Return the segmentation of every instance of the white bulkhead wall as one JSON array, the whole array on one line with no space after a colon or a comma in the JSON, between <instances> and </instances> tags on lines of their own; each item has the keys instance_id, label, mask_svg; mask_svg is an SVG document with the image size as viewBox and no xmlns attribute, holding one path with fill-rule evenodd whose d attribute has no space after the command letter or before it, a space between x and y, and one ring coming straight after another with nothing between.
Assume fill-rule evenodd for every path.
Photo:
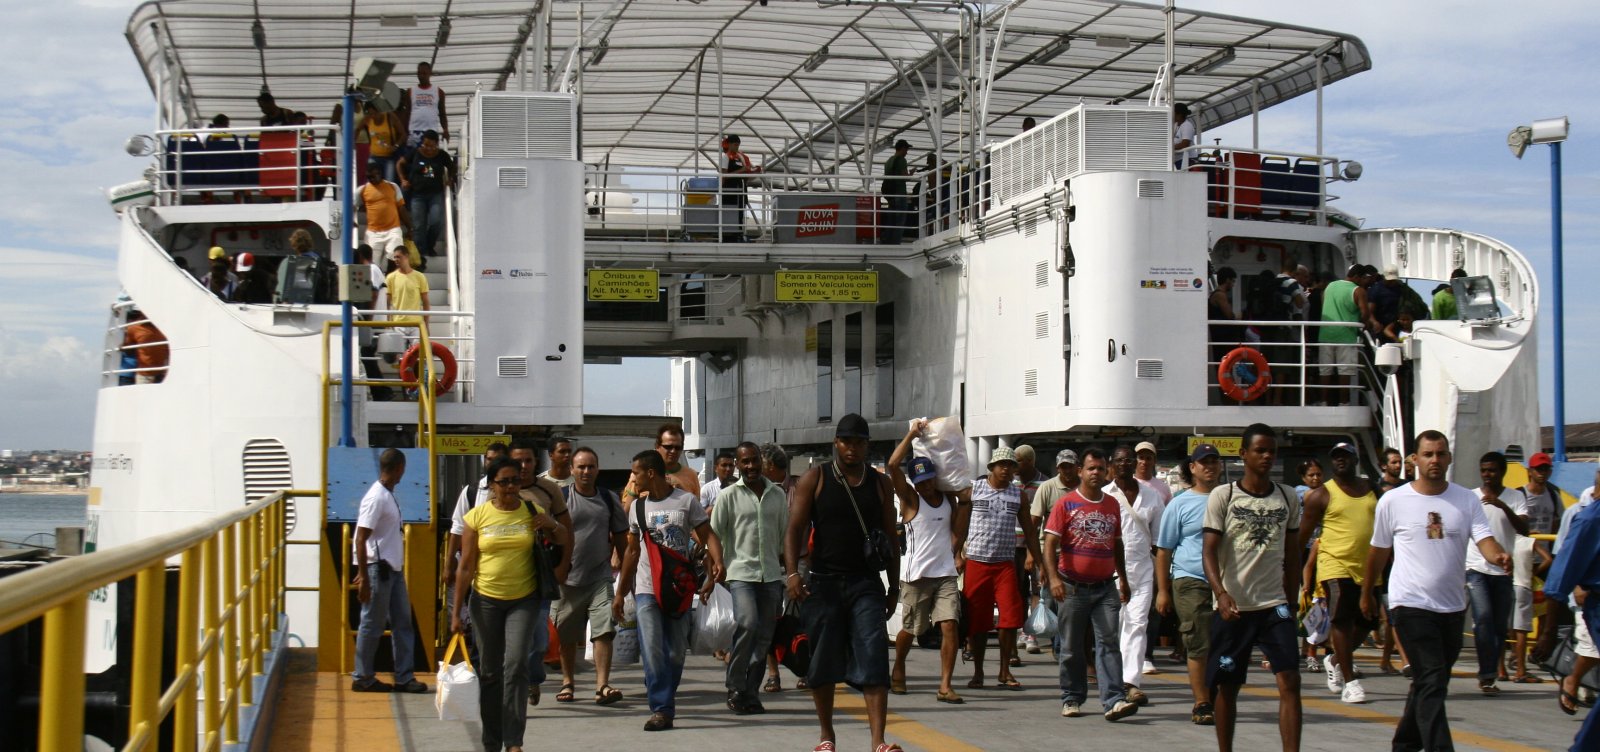
<instances>
[{"instance_id":1,"label":"white bulkhead wall","mask_svg":"<svg viewBox=\"0 0 1600 752\"><path fill-rule=\"evenodd\" d=\"M1204 211L1204 178L1200 174L1164 172L1115 172L1084 175L1071 180L1070 202L1077 210L1067 236L1076 266L1070 282L1057 269L1063 264L1059 229L1044 221L1032 236L1022 231L997 238L972 251L971 341L967 428L971 435L1063 430L1085 424L1129 425L1162 423L1150 410L1167 414L1205 408L1207 238ZM1159 361L1159 376L1140 378L1137 368L1139 361ZM1040 263L1046 264L1045 284L1039 286L1036 274ZM1070 340L1070 373L1062 352ZM1062 284L1069 292L1064 305Z\"/></svg>"}]
</instances>

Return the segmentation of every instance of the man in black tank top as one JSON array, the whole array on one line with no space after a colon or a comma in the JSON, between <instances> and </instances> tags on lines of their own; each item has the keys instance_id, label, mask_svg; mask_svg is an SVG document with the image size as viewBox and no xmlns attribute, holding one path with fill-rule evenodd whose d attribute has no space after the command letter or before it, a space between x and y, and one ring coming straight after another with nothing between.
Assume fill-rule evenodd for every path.
<instances>
[{"instance_id":1,"label":"man in black tank top","mask_svg":"<svg viewBox=\"0 0 1600 752\"><path fill-rule=\"evenodd\" d=\"M842 417L836 427L835 460L802 476L793 493L784 554L787 588L790 599L801 604L801 618L813 651L807 677L820 726L820 741L814 752L833 752L836 741L832 720L835 685L841 681L861 690L865 699L874 752L899 752L899 746L883 743L889 675L885 624L898 600L899 550L891 544L879 548L880 555L871 555L871 540L887 541L886 532L894 530L894 508L888 480L866 464L869 429L865 419L854 413ZM810 573L803 581L798 569L800 553L810 548ZM887 568L888 593L880 573Z\"/></svg>"}]
</instances>

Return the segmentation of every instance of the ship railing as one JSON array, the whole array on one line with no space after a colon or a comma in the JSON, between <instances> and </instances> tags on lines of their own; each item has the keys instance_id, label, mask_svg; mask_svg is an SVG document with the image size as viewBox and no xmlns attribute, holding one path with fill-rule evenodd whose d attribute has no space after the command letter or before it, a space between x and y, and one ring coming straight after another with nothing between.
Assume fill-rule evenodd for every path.
<instances>
[{"instance_id":1,"label":"ship railing","mask_svg":"<svg viewBox=\"0 0 1600 752\"><path fill-rule=\"evenodd\" d=\"M289 126L160 130L154 133L155 166L153 172L157 202L162 205L222 202L262 202L338 200L338 126L333 124Z\"/></svg>"},{"instance_id":2,"label":"ship railing","mask_svg":"<svg viewBox=\"0 0 1600 752\"><path fill-rule=\"evenodd\" d=\"M916 175L852 174L776 171L726 176L707 170L611 167L586 169L585 238L594 241L649 242L742 242L867 245L904 243L916 238L922 210ZM906 181L906 196L888 196L881 189L885 179Z\"/></svg>"},{"instance_id":3,"label":"ship railing","mask_svg":"<svg viewBox=\"0 0 1600 752\"><path fill-rule=\"evenodd\" d=\"M416 329L415 319L430 320L429 331L442 330L448 334L428 334L427 343L439 343L450 349L453 357L458 365L456 384L463 401L469 401L475 380L474 333L471 326L475 319L474 311L430 310L397 310L363 311L357 324L364 328L357 333L384 328L403 330ZM367 378L357 382L355 386L372 387L376 386L414 388L416 383L395 378ZM380 348L374 354L357 356L365 363L377 360L384 355L397 355L401 353L385 353ZM359 369L365 373L364 365Z\"/></svg>"},{"instance_id":4,"label":"ship railing","mask_svg":"<svg viewBox=\"0 0 1600 752\"><path fill-rule=\"evenodd\" d=\"M1207 177L1207 203L1209 216L1217 218L1324 224L1327 220L1329 202L1339 198L1327 192L1329 182L1346 180L1341 171L1341 160L1333 156L1217 145L1209 149L1203 148L1185 167L1190 171L1204 173Z\"/></svg>"},{"instance_id":5,"label":"ship railing","mask_svg":"<svg viewBox=\"0 0 1600 752\"><path fill-rule=\"evenodd\" d=\"M1216 332L1219 327L1241 327L1247 334L1242 338L1216 339L1208 335L1207 379L1210 404L1237 404L1220 392L1218 370L1227 353L1241 347L1257 350L1266 360L1271 379L1263 396L1247 404L1278 406L1320 406L1330 403L1375 407L1375 396L1383 392L1373 367L1371 341L1358 336L1358 345L1346 345L1319 342L1322 330L1340 328L1364 331L1362 324L1353 322L1246 320L1209 320L1208 332ZM1335 374L1340 386L1319 384L1323 357L1350 346L1356 350L1356 360L1337 366L1355 370L1355 379Z\"/></svg>"},{"instance_id":6,"label":"ship railing","mask_svg":"<svg viewBox=\"0 0 1600 752\"><path fill-rule=\"evenodd\" d=\"M84 748L88 606L97 591L132 577L135 581L127 736L124 752L156 748L167 723L177 748L213 751L247 740L267 691L270 674L285 633L285 555L287 540L286 499L318 496L318 491L281 491L189 527L50 564L0 580L0 634L43 618L38 711L38 749L56 751ZM169 575L177 579L176 620L169 623L166 591ZM163 641L171 631L176 650L164 656Z\"/></svg>"},{"instance_id":7,"label":"ship railing","mask_svg":"<svg viewBox=\"0 0 1600 752\"><path fill-rule=\"evenodd\" d=\"M123 368L122 361L124 354L132 354L141 349L168 346L168 340L163 340L141 344L124 344L125 330L131 326L142 323L155 327L152 321L124 321L126 312L136 307L133 301L120 301L111 306L112 323L108 326L102 357L104 366L101 372L103 386L127 385L134 383L139 374L165 374L169 369L169 364L147 367Z\"/></svg>"}]
</instances>

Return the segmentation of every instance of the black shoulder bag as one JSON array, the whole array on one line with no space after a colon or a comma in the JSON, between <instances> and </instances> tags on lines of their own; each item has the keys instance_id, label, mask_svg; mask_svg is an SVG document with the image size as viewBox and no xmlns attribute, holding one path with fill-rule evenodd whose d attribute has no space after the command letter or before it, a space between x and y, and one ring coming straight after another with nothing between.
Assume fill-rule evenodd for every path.
<instances>
[{"instance_id":1,"label":"black shoulder bag","mask_svg":"<svg viewBox=\"0 0 1600 752\"><path fill-rule=\"evenodd\" d=\"M887 564L893 555L887 535L882 529L873 530L867 527L855 500L850 485L838 466L834 463L833 468L835 477L845 489L852 509L863 532L863 551L864 561L876 571L883 571L887 569ZM876 482L873 473L869 467L863 474L864 482Z\"/></svg>"},{"instance_id":2,"label":"black shoulder bag","mask_svg":"<svg viewBox=\"0 0 1600 752\"><path fill-rule=\"evenodd\" d=\"M533 564L536 575L535 595L542 600L557 600L560 596L559 583L556 577L556 570L560 560L560 547L539 530L533 530ZM532 504L524 498L523 503L531 518L539 514Z\"/></svg>"}]
</instances>

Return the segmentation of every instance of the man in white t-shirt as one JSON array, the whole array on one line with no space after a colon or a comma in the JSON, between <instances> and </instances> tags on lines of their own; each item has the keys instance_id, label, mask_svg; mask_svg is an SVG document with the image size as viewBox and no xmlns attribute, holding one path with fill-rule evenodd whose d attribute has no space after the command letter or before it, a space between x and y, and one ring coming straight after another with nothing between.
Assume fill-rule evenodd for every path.
<instances>
[{"instance_id":1,"label":"man in white t-shirt","mask_svg":"<svg viewBox=\"0 0 1600 752\"><path fill-rule=\"evenodd\" d=\"M408 594L402 570L404 559L401 511L393 490L403 476L406 468L406 456L397 448L383 450L379 458L379 478L367 491L360 504L353 547L356 567L352 583L356 586L361 608L357 635L353 692L428 692L427 686L414 678L415 637ZM379 642L387 625L392 637L394 686L376 679L374 663Z\"/></svg>"},{"instance_id":2,"label":"man in white t-shirt","mask_svg":"<svg viewBox=\"0 0 1600 752\"><path fill-rule=\"evenodd\" d=\"M1389 617L1413 669L1412 685L1392 742L1395 750L1452 749L1445 703L1451 669L1460 654L1467 599L1465 591L1467 547L1475 544L1486 561L1504 571L1511 558L1495 539L1481 502L1474 493L1447 480L1451 456L1447 437L1430 429L1417 436L1416 480L1386 493L1378 502L1366 572L1382 572L1393 555L1394 563L1388 582ZM1362 588L1362 610L1370 620L1379 616L1374 577L1366 579Z\"/></svg>"},{"instance_id":3,"label":"man in white t-shirt","mask_svg":"<svg viewBox=\"0 0 1600 752\"><path fill-rule=\"evenodd\" d=\"M716 499L721 490L736 483L735 472L737 468L735 455L733 451L724 449L718 452L712 466L714 476L703 484L698 495L702 506L709 516L715 505Z\"/></svg>"},{"instance_id":4,"label":"man in white t-shirt","mask_svg":"<svg viewBox=\"0 0 1600 752\"><path fill-rule=\"evenodd\" d=\"M1474 646L1478 657L1478 680L1481 692L1492 696L1500 691L1495 684L1511 627L1516 601L1513 576L1510 571L1487 561L1477 547L1468 545L1466 549L1466 578L1473 619ZM1479 470L1483 485L1476 490L1491 531L1497 541L1513 542L1519 534L1526 535L1529 529L1525 516L1525 502L1520 493L1502 485L1508 464L1505 456L1498 452L1489 452L1480 457ZM1531 613L1531 590L1528 607Z\"/></svg>"},{"instance_id":5,"label":"man in white t-shirt","mask_svg":"<svg viewBox=\"0 0 1600 752\"><path fill-rule=\"evenodd\" d=\"M1190 109L1185 103L1174 104L1173 146L1175 167L1180 170L1187 169L1198 155L1198 146L1199 138L1197 126L1190 116Z\"/></svg>"}]
</instances>

